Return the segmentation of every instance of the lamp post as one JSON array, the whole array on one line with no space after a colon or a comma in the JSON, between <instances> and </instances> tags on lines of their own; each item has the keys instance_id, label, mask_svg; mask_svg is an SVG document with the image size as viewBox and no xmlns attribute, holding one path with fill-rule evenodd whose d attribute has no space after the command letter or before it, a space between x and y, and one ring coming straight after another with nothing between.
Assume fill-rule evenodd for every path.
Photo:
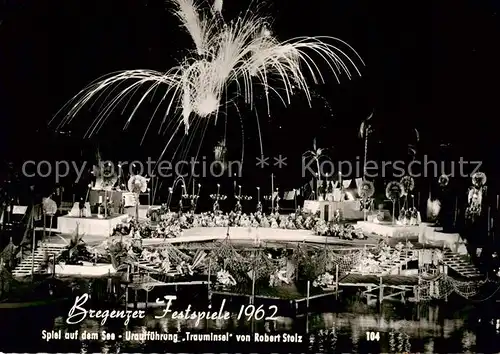
<instances>
[{"instance_id":1,"label":"lamp post","mask_svg":"<svg viewBox=\"0 0 500 354\"><path fill-rule=\"evenodd\" d=\"M260 212L261 214L262 210L262 204L260 198L260 187L256 187L257 191L257 203L256 212Z\"/></svg>"},{"instance_id":2,"label":"lamp post","mask_svg":"<svg viewBox=\"0 0 500 354\"><path fill-rule=\"evenodd\" d=\"M220 184L217 184L217 193L215 194L211 194L210 197L214 202L213 205L213 212L216 213L220 211L219 206L219 201L222 201L227 199L227 196L225 195L221 195L220 192Z\"/></svg>"},{"instance_id":3,"label":"lamp post","mask_svg":"<svg viewBox=\"0 0 500 354\"><path fill-rule=\"evenodd\" d=\"M238 194L235 194L236 203L235 210L237 212L241 212L242 210L241 201L249 201L253 199L251 196L246 195L242 195L241 190L242 192L241 185L239 185L238 188Z\"/></svg>"},{"instance_id":4,"label":"lamp post","mask_svg":"<svg viewBox=\"0 0 500 354\"><path fill-rule=\"evenodd\" d=\"M198 184L199 188L198 187L198 192L196 195L195 192L195 188L193 184L193 194L183 194L181 197L182 199L191 201L190 202L190 204L191 212L194 214L197 205L197 201L199 197L199 191L201 186L201 184Z\"/></svg>"},{"instance_id":5,"label":"lamp post","mask_svg":"<svg viewBox=\"0 0 500 354\"><path fill-rule=\"evenodd\" d=\"M273 198L272 193L271 195L267 195L263 196L264 201L273 203ZM273 208L271 204L271 211L273 214Z\"/></svg>"},{"instance_id":6,"label":"lamp post","mask_svg":"<svg viewBox=\"0 0 500 354\"><path fill-rule=\"evenodd\" d=\"M272 203L271 208L271 213L274 213L274 201L272 197L274 196L272 196L274 189L274 175L272 172L271 177L271 205Z\"/></svg>"},{"instance_id":7,"label":"lamp post","mask_svg":"<svg viewBox=\"0 0 500 354\"><path fill-rule=\"evenodd\" d=\"M170 187L167 189L169 190L169 194L167 202L167 209L170 210L170 204L172 199L173 189L174 188Z\"/></svg>"},{"instance_id":8,"label":"lamp post","mask_svg":"<svg viewBox=\"0 0 500 354\"><path fill-rule=\"evenodd\" d=\"M273 198L273 206L275 202L277 206L273 207L273 211L279 212L279 203L280 199L279 194L279 190L277 187L275 190L276 196L277 197Z\"/></svg>"}]
</instances>

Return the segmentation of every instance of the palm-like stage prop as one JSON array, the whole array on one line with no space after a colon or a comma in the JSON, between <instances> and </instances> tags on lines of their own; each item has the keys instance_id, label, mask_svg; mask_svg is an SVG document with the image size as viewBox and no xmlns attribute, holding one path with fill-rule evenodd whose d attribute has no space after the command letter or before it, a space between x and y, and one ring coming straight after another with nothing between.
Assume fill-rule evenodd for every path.
<instances>
[{"instance_id":1,"label":"palm-like stage prop","mask_svg":"<svg viewBox=\"0 0 500 354\"><path fill-rule=\"evenodd\" d=\"M84 234L79 232L79 226L77 223L77 227L75 231L69 240L69 241L63 237L59 236L66 244L67 245L65 250L61 253L60 258L64 259L69 261L70 260L77 256L78 250L79 252L80 247L85 245L85 242L83 240Z\"/></svg>"},{"instance_id":2,"label":"palm-like stage prop","mask_svg":"<svg viewBox=\"0 0 500 354\"><path fill-rule=\"evenodd\" d=\"M13 269L14 261L15 261L15 257L19 249L19 247L14 244L12 238L11 236L9 244L4 248L0 254L0 268L2 264L5 268L9 270Z\"/></svg>"},{"instance_id":3,"label":"palm-like stage prop","mask_svg":"<svg viewBox=\"0 0 500 354\"><path fill-rule=\"evenodd\" d=\"M364 139L364 151L363 172L363 178L366 179L367 169L368 138L369 136L373 131L373 124L372 120L374 113L373 111L361 124L359 130L359 137L363 139Z\"/></svg>"},{"instance_id":4,"label":"palm-like stage prop","mask_svg":"<svg viewBox=\"0 0 500 354\"><path fill-rule=\"evenodd\" d=\"M57 211L57 206L56 202L49 197L50 198L43 198L42 205L44 217L43 220L43 235L45 238L46 234L46 216L50 216L49 229L49 235L51 235L52 230L53 218Z\"/></svg>"},{"instance_id":5,"label":"palm-like stage prop","mask_svg":"<svg viewBox=\"0 0 500 354\"><path fill-rule=\"evenodd\" d=\"M313 145L312 149L307 151L303 154L303 158L306 159L314 161L317 170L316 175L316 194L318 194L319 181L321 180L321 171L320 164L322 160L327 159L326 151L328 151L326 149L322 148L318 148L316 141L316 137L313 141ZM320 196L316 195L316 199Z\"/></svg>"}]
</instances>

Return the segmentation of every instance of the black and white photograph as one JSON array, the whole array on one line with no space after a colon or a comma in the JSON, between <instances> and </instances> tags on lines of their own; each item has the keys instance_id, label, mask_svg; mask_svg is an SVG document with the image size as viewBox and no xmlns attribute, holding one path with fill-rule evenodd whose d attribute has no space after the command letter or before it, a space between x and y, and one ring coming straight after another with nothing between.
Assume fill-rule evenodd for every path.
<instances>
[{"instance_id":1,"label":"black and white photograph","mask_svg":"<svg viewBox=\"0 0 500 354\"><path fill-rule=\"evenodd\" d=\"M0 9L0 353L500 353L500 143L498 138L500 62L500 2L491 0L424 1L310 0L1 0Z\"/></svg>"}]
</instances>

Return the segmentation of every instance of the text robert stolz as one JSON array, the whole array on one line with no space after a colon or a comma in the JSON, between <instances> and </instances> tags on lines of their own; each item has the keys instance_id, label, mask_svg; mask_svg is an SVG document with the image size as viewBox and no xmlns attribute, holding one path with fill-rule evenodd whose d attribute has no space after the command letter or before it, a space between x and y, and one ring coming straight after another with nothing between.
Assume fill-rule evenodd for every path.
<instances>
[{"instance_id":1,"label":"text robert stolz","mask_svg":"<svg viewBox=\"0 0 500 354\"><path fill-rule=\"evenodd\" d=\"M104 325L109 318L120 318L125 320L123 324L128 325L131 319L142 319L146 317L146 312L143 310L99 310L87 309L83 307L90 297L87 293L81 296L77 296L73 306L70 310L66 322L68 324L78 324L87 318L102 319L100 324ZM231 318L231 313L224 310L226 299L222 301L219 311L211 311L211 305L208 306L209 311L192 311L190 304L184 311L172 311L173 301L178 298L174 295L165 295L164 300L157 298L156 303L165 307L162 314L154 317L158 319L163 318L169 314L172 319L185 319L194 320L197 327L202 319L211 320L223 319L227 320ZM262 305L256 308L254 305L242 305L237 315L237 320L245 319L249 321L253 319L258 320L277 320L278 307L274 305L268 307L267 310Z\"/></svg>"}]
</instances>

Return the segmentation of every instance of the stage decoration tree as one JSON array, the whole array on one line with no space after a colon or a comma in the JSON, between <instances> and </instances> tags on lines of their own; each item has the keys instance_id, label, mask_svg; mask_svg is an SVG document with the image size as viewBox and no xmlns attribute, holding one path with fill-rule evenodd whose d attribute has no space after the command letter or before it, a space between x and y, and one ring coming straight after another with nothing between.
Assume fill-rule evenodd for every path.
<instances>
[{"instance_id":1,"label":"stage decoration tree","mask_svg":"<svg viewBox=\"0 0 500 354\"><path fill-rule=\"evenodd\" d=\"M487 181L486 175L481 172L476 172L472 177L472 185L468 191L468 205L465 213L467 218L473 221L481 215L482 207L482 202L483 198L486 194L487 190L487 186L485 185Z\"/></svg>"},{"instance_id":2,"label":"stage decoration tree","mask_svg":"<svg viewBox=\"0 0 500 354\"><path fill-rule=\"evenodd\" d=\"M113 166L109 163L105 164L99 160L97 165L93 165L93 175L95 176L96 180L94 187L95 191L96 190L104 191L104 199L103 203L104 209L104 217L106 218L108 215L108 192L112 193L113 188L118 181L118 176L114 170Z\"/></svg>"},{"instance_id":3,"label":"stage decoration tree","mask_svg":"<svg viewBox=\"0 0 500 354\"><path fill-rule=\"evenodd\" d=\"M412 176L404 176L401 180L400 182L405 192L408 193L413 191L415 186L415 182Z\"/></svg>"},{"instance_id":4,"label":"stage decoration tree","mask_svg":"<svg viewBox=\"0 0 500 354\"><path fill-rule=\"evenodd\" d=\"M57 212L57 206L56 202L49 197L50 198L43 198L42 202L43 214L44 214L43 221L43 228L44 230L43 235L45 238L46 222L46 216L50 216L49 229L49 235L51 235L52 229L53 220L54 216Z\"/></svg>"},{"instance_id":5,"label":"stage decoration tree","mask_svg":"<svg viewBox=\"0 0 500 354\"><path fill-rule=\"evenodd\" d=\"M4 248L0 254L0 262L1 264L2 259L7 270L11 270L14 269L15 265L15 259L20 247L16 246L13 242L12 237L10 237L10 240L8 245ZM0 291L2 290L1 288Z\"/></svg>"},{"instance_id":6,"label":"stage decoration tree","mask_svg":"<svg viewBox=\"0 0 500 354\"><path fill-rule=\"evenodd\" d=\"M193 119L215 117L234 101L230 92L234 92L250 106L254 106L257 85L264 88L265 97L269 114L270 108L270 94L275 94L284 105L289 105L294 92L303 91L310 105L312 98L306 77L310 77L315 84L324 82L324 75L314 56L325 62L337 80L344 74L350 79L353 74L361 75L354 61L364 64L361 58L347 43L332 37L301 37L280 42L268 27L268 19L248 10L235 20L227 21L222 17L220 11L213 11L212 16L206 13L200 15L200 6L193 0L172 0L175 6L174 13L193 40L194 50L189 47L189 55L176 66L165 72L150 70L130 70L112 73L100 78L82 90L63 107L64 116L59 127L69 122L83 109L100 99L103 108L87 131L86 136L94 135L114 111L123 109L123 102L131 103L134 96L138 100L124 126L127 128L141 106L157 97L159 102L144 134L143 141L154 117L158 115L162 117L160 132L166 126L175 126L177 132L183 124L187 135ZM168 123L166 118L176 113L178 122ZM174 133L163 151L162 156L173 139ZM353 58L339 47L346 47ZM327 42L336 41L337 46ZM222 4L217 0L217 9Z\"/></svg>"},{"instance_id":7,"label":"stage decoration tree","mask_svg":"<svg viewBox=\"0 0 500 354\"><path fill-rule=\"evenodd\" d=\"M59 236L66 243L66 247L63 251L59 256L57 260L59 262L64 262L71 265L77 265L84 261L89 261L93 258L87 248L87 246L83 240L84 234L79 232L79 224L76 229L69 241L63 237Z\"/></svg>"},{"instance_id":8,"label":"stage decoration tree","mask_svg":"<svg viewBox=\"0 0 500 354\"><path fill-rule=\"evenodd\" d=\"M227 167L227 159L226 161L227 149L225 139L224 139L218 143L215 147L214 149L215 159L220 165L223 172Z\"/></svg>"},{"instance_id":9,"label":"stage decoration tree","mask_svg":"<svg viewBox=\"0 0 500 354\"><path fill-rule=\"evenodd\" d=\"M404 176L400 181L401 185L402 185L405 192L404 198L404 202L399 215L400 222L406 225L413 223L414 225L417 219L415 213L419 214L415 207L414 197L411 193L415 187L415 182L412 176ZM412 199L412 206L410 206L409 200L410 196Z\"/></svg>"},{"instance_id":10,"label":"stage decoration tree","mask_svg":"<svg viewBox=\"0 0 500 354\"><path fill-rule=\"evenodd\" d=\"M403 187L401 183L396 181L391 181L393 182L389 182L386 188L386 197L393 202L393 216L392 214L393 221L393 225L396 221L395 216L395 211L396 203L401 197L405 195L405 192Z\"/></svg>"},{"instance_id":11,"label":"stage decoration tree","mask_svg":"<svg viewBox=\"0 0 500 354\"><path fill-rule=\"evenodd\" d=\"M447 187L449 183L449 177L447 175L443 174L438 179L438 183L441 188Z\"/></svg>"},{"instance_id":12,"label":"stage decoration tree","mask_svg":"<svg viewBox=\"0 0 500 354\"><path fill-rule=\"evenodd\" d=\"M139 197L140 193L145 193L147 190L147 184L149 180L149 179L140 175L134 175L129 178L127 185L129 192L134 193L134 194L136 198L136 221L140 220L139 219Z\"/></svg>"},{"instance_id":13,"label":"stage decoration tree","mask_svg":"<svg viewBox=\"0 0 500 354\"><path fill-rule=\"evenodd\" d=\"M314 162L317 170L315 175L316 179L316 198L320 197L319 196L319 187L321 179L321 174L320 161L327 158L325 154L326 150L322 148L317 148L316 138L314 138L313 143L313 148L310 150L306 151L303 155L304 163L306 159L307 159Z\"/></svg>"},{"instance_id":14,"label":"stage decoration tree","mask_svg":"<svg viewBox=\"0 0 500 354\"><path fill-rule=\"evenodd\" d=\"M359 185L358 192L358 193L361 199L361 209L363 210L364 214L364 219L366 222L367 216L367 212L372 209L373 204L373 200L372 198L375 192L375 188L373 182L365 180Z\"/></svg>"},{"instance_id":15,"label":"stage decoration tree","mask_svg":"<svg viewBox=\"0 0 500 354\"><path fill-rule=\"evenodd\" d=\"M476 188L480 188L485 187L487 180L487 179L486 175L482 172L477 172L473 174L472 179L473 186Z\"/></svg>"},{"instance_id":16,"label":"stage decoration tree","mask_svg":"<svg viewBox=\"0 0 500 354\"><path fill-rule=\"evenodd\" d=\"M363 179L366 179L367 169L367 164L368 140L368 136L373 132L372 121L372 120L374 113L373 111L365 120L361 123L359 131L359 137L363 139L364 139L364 151L363 172Z\"/></svg>"}]
</instances>

